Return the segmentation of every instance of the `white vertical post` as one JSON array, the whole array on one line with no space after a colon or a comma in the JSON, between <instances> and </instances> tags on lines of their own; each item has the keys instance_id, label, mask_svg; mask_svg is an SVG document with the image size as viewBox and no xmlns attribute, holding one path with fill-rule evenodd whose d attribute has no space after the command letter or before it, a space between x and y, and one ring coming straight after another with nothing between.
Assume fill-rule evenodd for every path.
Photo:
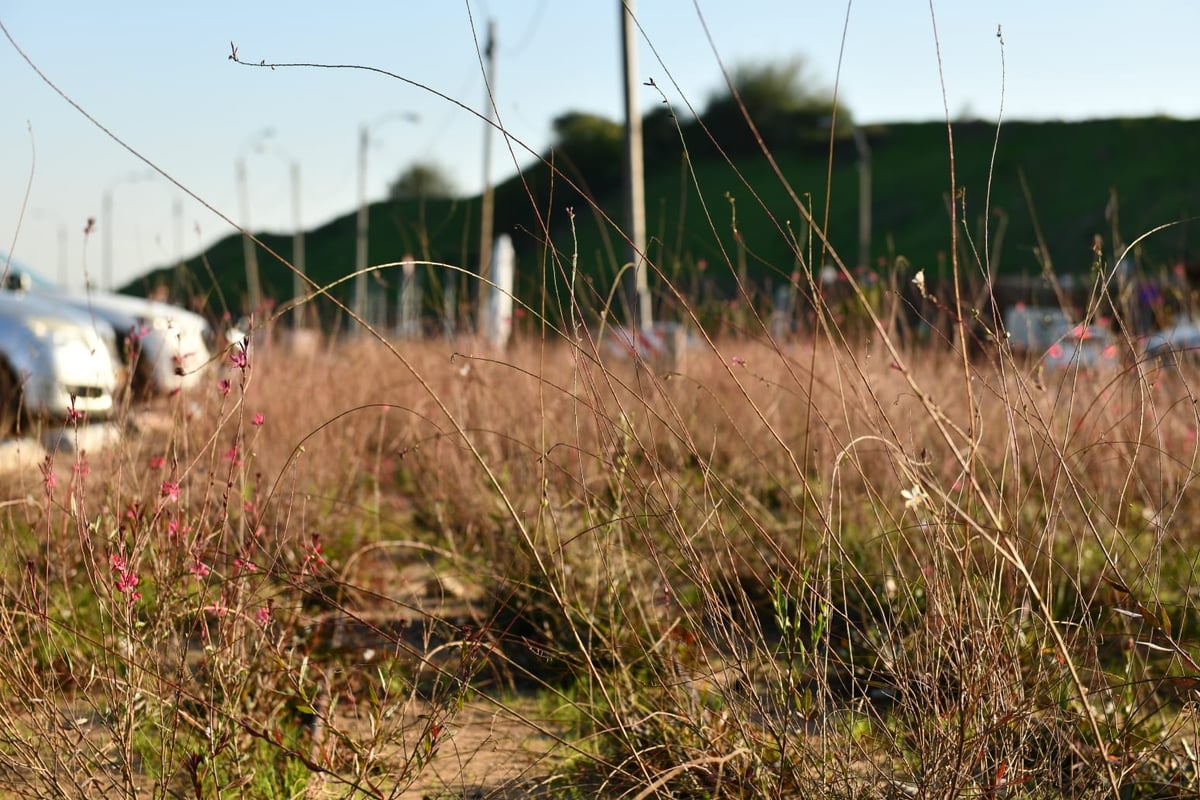
<instances>
[{"instance_id":1,"label":"white vertical post","mask_svg":"<svg viewBox=\"0 0 1200 800\"><path fill-rule=\"evenodd\" d=\"M515 274L515 254L511 239L507 234L502 234L496 238L491 265L492 278L487 305L487 324L485 333L489 341L496 347L501 349L505 347L512 333L513 317L513 290Z\"/></svg>"},{"instance_id":2,"label":"white vertical post","mask_svg":"<svg viewBox=\"0 0 1200 800\"><path fill-rule=\"evenodd\" d=\"M398 301L399 331L401 337L407 339L418 338L420 334L420 284L415 262L413 256L406 253L402 259L402 271L400 293Z\"/></svg>"}]
</instances>

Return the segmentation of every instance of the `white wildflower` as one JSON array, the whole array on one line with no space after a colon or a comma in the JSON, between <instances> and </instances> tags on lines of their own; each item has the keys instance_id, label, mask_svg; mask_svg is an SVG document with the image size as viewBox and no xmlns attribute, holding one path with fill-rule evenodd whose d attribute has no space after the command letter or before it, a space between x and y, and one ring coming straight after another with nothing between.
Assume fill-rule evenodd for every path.
<instances>
[{"instance_id":1,"label":"white wildflower","mask_svg":"<svg viewBox=\"0 0 1200 800\"><path fill-rule=\"evenodd\" d=\"M929 498L923 488L918 484L914 484L911 489L902 489L901 494L905 501L905 505L906 509L914 510L927 503Z\"/></svg>"},{"instance_id":2,"label":"white wildflower","mask_svg":"<svg viewBox=\"0 0 1200 800\"><path fill-rule=\"evenodd\" d=\"M916 286L918 291L923 298L926 297L926 287L924 271L922 269L917 272L911 282Z\"/></svg>"}]
</instances>

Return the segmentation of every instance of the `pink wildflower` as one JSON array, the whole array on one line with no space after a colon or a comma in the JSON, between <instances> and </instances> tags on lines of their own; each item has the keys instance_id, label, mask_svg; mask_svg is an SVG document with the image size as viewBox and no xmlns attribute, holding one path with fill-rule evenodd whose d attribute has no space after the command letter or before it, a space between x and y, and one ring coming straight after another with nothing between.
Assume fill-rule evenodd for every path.
<instances>
[{"instance_id":1,"label":"pink wildflower","mask_svg":"<svg viewBox=\"0 0 1200 800\"><path fill-rule=\"evenodd\" d=\"M180 487L178 482L172 481L163 481L161 487L161 496L168 502L173 503L178 501L180 497Z\"/></svg>"},{"instance_id":2,"label":"pink wildflower","mask_svg":"<svg viewBox=\"0 0 1200 800\"><path fill-rule=\"evenodd\" d=\"M254 415L252 422L254 426L260 427L264 424L265 420L265 416L263 412L259 412Z\"/></svg>"}]
</instances>

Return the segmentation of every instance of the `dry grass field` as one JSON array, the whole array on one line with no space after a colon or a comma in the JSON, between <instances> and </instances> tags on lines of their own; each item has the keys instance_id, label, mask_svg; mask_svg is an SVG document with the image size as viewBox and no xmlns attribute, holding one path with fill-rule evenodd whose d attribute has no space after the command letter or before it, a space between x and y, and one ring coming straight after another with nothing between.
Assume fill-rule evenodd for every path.
<instances>
[{"instance_id":1,"label":"dry grass field","mask_svg":"<svg viewBox=\"0 0 1200 800\"><path fill-rule=\"evenodd\" d=\"M879 333L845 342L834 331L780 343L754 335L702 343L669 362L641 363L581 340L526 336L502 354L472 342L388 342L365 335L302 354L265 338L244 355L223 353L204 390L131 417L122 444L96 453L57 453L38 470L5 477L0 617L0 788L5 796L304 797L1184 797L1196 792L1195 648L1197 410L1190 367L1127 362L1117 370L1047 372L996 347L972 361L944 341L903 346Z\"/></svg>"}]
</instances>

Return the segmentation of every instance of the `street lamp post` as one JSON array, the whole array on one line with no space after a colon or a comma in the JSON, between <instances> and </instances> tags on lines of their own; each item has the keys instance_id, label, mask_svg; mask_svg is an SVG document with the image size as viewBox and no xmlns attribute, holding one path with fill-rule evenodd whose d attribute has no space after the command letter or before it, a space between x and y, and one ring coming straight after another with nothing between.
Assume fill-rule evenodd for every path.
<instances>
[{"instance_id":1,"label":"street lamp post","mask_svg":"<svg viewBox=\"0 0 1200 800\"><path fill-rule=\"evenodd\" d=\"M36 218L53 220L56 224L57 258L57 270L60 286L66 286L68 278L68 259L67 254L68 238L67 225L61 216L52 210L41 208L33 209L32 215Z\"/></svg>"},{"instance_id":2,"label":"street lamp post","mask_svg":"<svg viewBox=\"0 0 1200 800\"><path fill-rule=\"evenodd\" d=\"M251 237L249 193L245 154L247 150L260 151L264 141L275 135L273 128L268 127L260 130L248 138L242 147L236 162L236 169L243 235L243 251L247 285L247 304L251 313L257 311L262 299L261 281L257 258L257 249Z\"/></svg>"},{"instance_id":3,"label":"street lamp post","mask_svg":"<svg viewBox=\"0 0 1200 800\"><path fill-rule=\"evenodd\" d=\"M369 221L369 207L367 201L367 162L371 128L377 127L386 122L399 119L415 123L420 119L416 113L409 111L399 111L386 114L369 123L360 126L358 149L358 204L355 261L355 271L354 294L352 309L354 316L362 320L366 311L366 296L367 292L366 273L368 266Z\"/></svg>"},{"instance_id":4,"label":"street lamp post","mask_svg":"<svg viewBox=\"0 0 1200 800\"><path fill-rule=\"evenodd\" d=\"M267 136L263 136L255 148L256 152L274 154L288 167L291 197L292 201L293 237L292 267L294 267L292 296L295 306L292 323L294 329L304 328L305 312L300 301L308 294L305 278L306 273L305 240L301 207L301 172L299 160L277 142L267 145L263 143Z\"/></svg>"},{"instance_id":5,"label":"street lamp post","mask_svg":"<svg viewBox=\"0 0 1200 800\"><path fill-rule=\"evenodd\" d=\"M113 263L114 215L114 192L119 186L141 182L153 176L154 172L131 172L111 182L103 193L101 216L104 234L102 262L102 288L111 292L114 288Z\"/></svg>"}]
</instances>

